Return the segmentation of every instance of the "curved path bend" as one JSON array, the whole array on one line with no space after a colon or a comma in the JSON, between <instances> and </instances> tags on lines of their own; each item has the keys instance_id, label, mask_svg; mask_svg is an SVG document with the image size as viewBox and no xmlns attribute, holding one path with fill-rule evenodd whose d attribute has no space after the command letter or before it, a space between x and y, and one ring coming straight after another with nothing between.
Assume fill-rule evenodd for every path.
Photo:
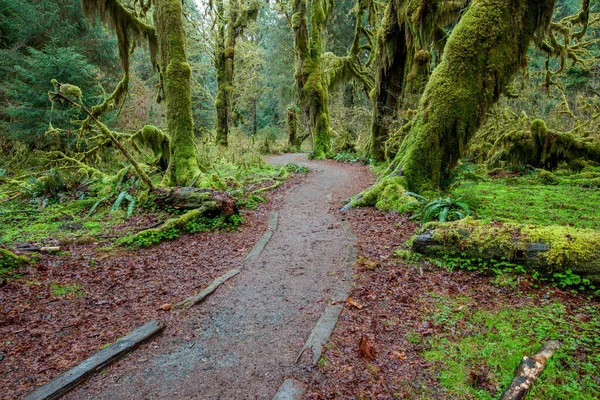
<instances>
[{"instance_id":1,"label":"curved path bend","mask_svg":"<svg viewBox=\"0 0 600 400\"><path fill-rule=\"evenodd\" d=\"M147 345L129 357L132 367L124 369L116 365L68 395L72 399L147 399L154 398L187 399L271 399L285 378L300 371L295 361L315 324L341 284L347 249L353 242L346 237L341 225L342 216L338 211L341 201L368 186L370 177L365 167L341 164L329 161L307 161L303 155L284 155L268 158L274 164L293 162L308 166L311 172L304 181L287 192L280 210L278 226L267 246L257 258L247 261L241 273L227 282L203 303L182 314L185 335L181 337L164 337Z\"/></svg>"}]
</instances>

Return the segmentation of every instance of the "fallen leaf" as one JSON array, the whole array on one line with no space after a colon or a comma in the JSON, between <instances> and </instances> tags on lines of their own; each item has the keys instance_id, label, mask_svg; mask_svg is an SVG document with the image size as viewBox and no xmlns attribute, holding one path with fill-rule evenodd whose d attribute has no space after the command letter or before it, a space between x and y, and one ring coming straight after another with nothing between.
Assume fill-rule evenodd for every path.
<instances>
[{"instance_id":1,"label":"fallen leaf","mask_svg":"<svg viewBox=\"0 0 600 400\"><path fill-rule=\"evenodd\" d=\"M161 304L160 309L164 311L168 311L171 310L172 306L172 304L167 303L162 305Z\"/></svg>"},{"instance_id":2,"label":"fallen leaf","mask_svg":"<svg viewBox=\"0 0 600 400\"><path fill-rule=\"evenodd\" d=\"M405 360L407 358L405 353L403 352L399 352L395 351L391 353L393 354L392 355L401 360Z\"/></svg>"},{"instance_id":3,"label":"fallen leaf","mask_svg":"<svg viewBox=\"0 0 600 400\"><path fill-rule=\"evenodd\" d=\"M347 303L352 306L360 310L364 309L363 308L363 305L355 301L350 297L347 299Z\"/></svg>"},{"instance_id":4,"label":"fallen leaf","mask_svg":"<svg viewBox=\"0 0 600 400\"><path fill-rule=\"evenodd\" d=\"M359 343L359 354L364 358L370 359L374 359L376 354L375 346L374 345L370 339L365 335L363 335Z\"/></svg>"}]
</instances>

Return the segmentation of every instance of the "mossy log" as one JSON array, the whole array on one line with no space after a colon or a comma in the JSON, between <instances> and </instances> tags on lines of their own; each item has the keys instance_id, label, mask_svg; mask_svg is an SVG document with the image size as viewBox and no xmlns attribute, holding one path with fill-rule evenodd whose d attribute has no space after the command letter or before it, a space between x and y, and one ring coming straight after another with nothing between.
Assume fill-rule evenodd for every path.
<instances>
[{"instance_id":1,"label":"mossy log","mask_svg":"<svg viewBox=\"0 0 600 400\"><path fill-rule=\"evenodd\" d=\"M188 187L182 188L170 188L168 189L158 188L154 191L155 201L158 205L165 205L173 207L177 209L186 210L196 209L204 207L208 210L214 211L228 216L237 213L238 210L234 200L227 192L214 190Z\"/></svg>"},{"instance_id":2,"label":"mossy log","mask_svg":"<svg viewBox=\"0 0 600 400\"><path fill-rule=\"evenodd\" d=\"M23 266L32 262L32 260L24 256L19 256L8 250L0 247L0 268L5 269L9 269L18 268Z\"/></svg>"},{"instance_id":3,"label":"mossy log","mask_svg":"<svg viewBox=\"0 0 600 400\"><path fill-rule=\"evenodd\" d=\"M577 136L570 132L560 132L549 130L544 121L537 119L532 121L529 131L518 130L504 134L499 138L490 153L492 154L500 144L504 149L504 155L507 161L514 164L531 165L535 167L550 170L556 170L561 163L571 163L581 160L600 162L600 143L593 137L586 138Z\"/></svg>"},{"instance_id":4,"label":"mossy log","mask_svg":"<svg viewBox=\"0 0 600 400\"><path fill-rule=\"evenodd\" d=\"M180 231L185 229L188 224L202 217L215 217L220 215L229 216L237 213L238 209L233 199L227 192L208 189L202 189L190 187L185 188L157 189L153 192L155 197L154 201L160 205L173 207L177 209L188 211L180 216L169 219L159 226L144 230L137 233L132 239L132 243L147 243L149 245L157 243L164 238L173 238L172 233L175 232L175 236Z\"/></svg>"},{"instance_id":5,"label":"mossy log","mask_svg":"<svg viewBox=\"0 0 600 400\"><path fill-rule=\"evenodd\" d=\"M568 270L593 283L600 283L600 232L591 230L559 226L532 226L513 223L504 223L498 222L488 223L470 218L447 223L437 222L426 224L412 242L412 250L418 253L435 256L442 256L450 254L457 254L470 259L502 259L523 265L530 270L549 274Z\"/></svg>"}]
</instances>

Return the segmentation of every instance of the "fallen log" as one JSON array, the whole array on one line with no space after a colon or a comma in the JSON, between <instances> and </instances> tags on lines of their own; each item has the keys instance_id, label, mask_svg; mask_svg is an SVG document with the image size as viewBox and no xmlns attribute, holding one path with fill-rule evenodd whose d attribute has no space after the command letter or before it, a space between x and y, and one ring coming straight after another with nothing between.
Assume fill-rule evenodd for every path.
<instances>
[{"instance_id":1,"label":"fallen log","mask_svg":"<svg viewBox=\"0 0 600 400\"><path fill-rule=\"evenodd\" d=\"M132 242L145 246L151 245L157 243L164 238L173 237L173 232L178 232L185 228L189 223L202 217L213 217L221 215L230 216L237 213L238 209L233 198L227 192L208 189L204 189L185 187L186 188L156 189L154 192L155 197L154 202L160 205L173 207L177 209L188 210L184 214L167 220L155 227L143 230L137 233L133 237Z\"/></svg>"},{"instance_id":2,"label":"fallen log","mask_svg":"<svg viewBox=\"0 0 600 400\"><path fill-rule=\"evenodd\" d=\"M234 200L227 192L210 189L195 188L189 187L184 187L180 188L158 188L153 191L155 204L169 206L179 209L186 210L204 208L216 211L227 216L235 214L238 211Z\"/></svg>"},{"instance_id":3,"label":"fallen log","mask_svg":"<svg viewBox=\"0 0 600 400\"><path fill-rule=\"evenodd\" d=\"M559 226L531 226L522 224L495 222L489 223L469 217L462 220L444 223L436 222L426 224L418 235L412 239L412 251L431 256L443 256L453 254L458 254L467 259L502 260L522 265L529 270L550 274L569 270L583 279L587 279L593 284L600 283L600 233L593 230Z\"/></svg>"},{"instance_id":4,"label":"fallen log","mask_svg":"<svg viewBox=\"0 0 600 400\"><path fill-rule=\"evenodd\" d=\"M500 400L519 400L524 399L530 389L545 367L547 361L561 346L560 342L552 340L545 343L536 354L530 357L524 356L516 372L516 375L509 386L502 395Z\"/></svg>"},{"instance_id":5,"label":"fallen log","mask_svg":"<svg viewBox=\"0 0 600 400\"><path fill-rule=\"evenodd\" d=\"M32 260L24 256L19 256L8 250L0 247L0 267L5 268L17 268L23 266L23 265L32 263Z\"/></svg>"},{"instance_id":6,"label":"fallen log","mask_svg":"<svg viewBox=\"0 0 600 400\"><path fill-rule=\"evenodd\" d=\"M58 246L47 246L41 247L28 245L26 246L15 247L16 252L17 251L30 252L56 252L60 251L60 247Z\"/></svg>"}]
</instances>

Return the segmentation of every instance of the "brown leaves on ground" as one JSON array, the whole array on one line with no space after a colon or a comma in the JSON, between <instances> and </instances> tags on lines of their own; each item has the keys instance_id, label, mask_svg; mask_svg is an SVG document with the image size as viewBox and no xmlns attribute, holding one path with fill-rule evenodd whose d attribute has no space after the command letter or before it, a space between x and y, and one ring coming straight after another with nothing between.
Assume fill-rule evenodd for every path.
<instances>
[{"instance_id":1,"label":"brown leaves on ground","mask_svg":"<svg viewBox=\"0 0 600 400\"><path fill-rule=\"evenodd\" d=\"M164 319L167 324L166 334L178 335L181 330L176 312L171 311L171 305L196 293L225 271L241 266L247 249L252 246L266 230L270 211L278 203L272 201L244 214L245 221L239 232L213 232L185 235L150 248L133 250L118 247L108 248L111 242L85 241L64 244L65 255L43 254L37 265L23 268L21 277L4 283L0 292L0 399L13 399L20 398L86 359L104 346L127 334L137 327L153 319ZM69 293L59 296L52 288L56 285L77 285L83 294ZM291 179L269 194L270 198L277 197L303 177L299 176ZM133 216L144 226L145 215Z\"/></svg>"},{"instance_id":2,"label":"brown leaves on ground","mask_svg":"<svg viewBox=\"0 0 600 400\"><path fill-rule=\"evenodd\" d=\"M330 341L331 345L323 355L328 360L327 364L319 367L308 387L305 399L388 399L449 398L439 383L439 372L444 364L427 362L422 355L428 349L430 336L444 332L444 326L423 318L435 303L435 296L463 296L469 298L468 304L460 305L452 312L469 312L477 308L491 309L534 302L546 295L547 290L535 289L522 285L512 288L492 285L489 278L470 271L447 271L424 261L417 266L408 264L393 256L393 251L411 237L416 225L404 216L390 213L382 213L370 208L349 210L344 216L350 220L358 238L357 250L361 257L357 265L357 276L351 296L353 302L360 298L361 309L351 304L343 310ZM470 374L469 383L495 394L498 377L485 367L475 367ZM469 327L459 321L454 335L469 335ZM567 293L555 290L553 296L571 296ZM423 277L419 271L419 267L423 269ZM571 302L579 301L573 296ZM376 346L376 357L372 354Z\"/></svg>"}]
</instances>

